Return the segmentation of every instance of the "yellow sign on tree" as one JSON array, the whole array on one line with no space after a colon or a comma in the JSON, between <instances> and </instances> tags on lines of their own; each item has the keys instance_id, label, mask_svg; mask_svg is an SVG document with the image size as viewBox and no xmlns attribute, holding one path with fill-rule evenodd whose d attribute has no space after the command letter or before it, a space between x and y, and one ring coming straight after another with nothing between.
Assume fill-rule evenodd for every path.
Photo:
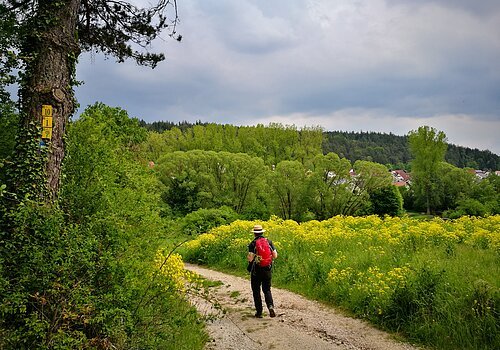
<instances>
[{"instance_id":1,"label":"yellow sign on tree","mask_svg":"<svg viewBox=\"0 0 500 350\"><path fill-rule=\"evenodd\" d=\"M45 128L51 128L52 126L52 117L44 117L42 121L42 126Z\"/></svg>"},{"instance_id":2,"label":"yellow sign on tree","mask_svg":"<svg viewBox=\"0 0 500 350\"><path fill-rule=\"evenodd\" d=\"M42 133L42 138L45 139L51 139L52 137L52 106L50 105L42 105L42 124L43 128Z\"/></svg>"},{"instance_id":3,"label":"yellow sign on tree","mask_svg":"<svg viewBox=\"0 0 500 350\"><path fill-rule=\"evenodd\" d=\"M52 137L52 128L43 128L42 133L42 138L45 139L51 139Z\"/></svg>"},{"instance_id":4,"label":"yellow sign on tree","mask_svg":"<svg viewBox=\"0 0 500 350\"><path fill-rule=\"evenodd\" d=\"M50 105L42 105L42 117L52 117L52 106Z\"/></svg>"}]
</instances>

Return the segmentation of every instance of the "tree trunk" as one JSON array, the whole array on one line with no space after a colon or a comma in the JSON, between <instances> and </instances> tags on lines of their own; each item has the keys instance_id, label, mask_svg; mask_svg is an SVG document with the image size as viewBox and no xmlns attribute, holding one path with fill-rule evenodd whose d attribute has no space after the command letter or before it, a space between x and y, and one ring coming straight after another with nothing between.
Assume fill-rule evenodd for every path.
<instances>
[{"instance_id":1,"label":"tree trunk","mask_svg":"<svg viewBox=\"0 0 500 350\"><path fill-rule=\"evenodd\" d=\"M40 164L41 169L35 169L41 173L45 181L41 188L46 187L46 191L35 194L48 202L56 201L60 185L61 167L65 153L64 138L69 117L74 113L75 107L73 84L76 61L80 51L77 41L76 27L80 0L72 0L58 1L44 0L38 2L37 22L33 24L33 30L25 40L24 52L28 54L34 52L35 54L26 61L26 75L23 79L20 94L22 126L27 129L34 125L39 129L42 125L42 105L52 106L52 137L42 139L42 135L38 135L39 145L38 153L48 155ZM17 148L23 153L23 143L27 148L34 135L25 134L24 139L20 139L21 145ZM25 186L36 187L25 178ZM47 152L41 152L46 147Z\"/></svg>"},{"instance_id":2,"label":"tree trunk","mask_svg":"<svg viewBox=\"0 0 500 350\"><path fill-rule=\"evenodd\" d=\"M426 206L426 214L429 215L431 214L430 205L431 187L429 184L426 184L425 187Z\"/></svg>"}]
</instances>

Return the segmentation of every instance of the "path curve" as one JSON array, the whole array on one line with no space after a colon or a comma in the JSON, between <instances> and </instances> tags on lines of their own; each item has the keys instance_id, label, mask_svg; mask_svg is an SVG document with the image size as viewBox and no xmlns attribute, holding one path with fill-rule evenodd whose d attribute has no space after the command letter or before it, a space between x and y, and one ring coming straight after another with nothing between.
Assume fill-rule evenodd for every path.
<instances>
[{"instance_id":1,"label":"path curve","mask_svg":"<svg viewBox=\"0 0 500 350\"><path fill-rule=\"evenodd\" d=\"M211 340L205 349L230 350L280 349L321 350L351 349L374 350L417 350L415 346L399 342L386 333L375 328L364 321L347 317L331 308L317 302L308 300L294 293L273 287L272 289L277 317L271 319L264 311L264 318L260 319L254 318L253 298L251 294L249 278L242 278L207 269L196 265L185 264L185 268L198 274L207 279L222 282L222 286L211 288L209 300L192 295L190 299L197 309L209 319L207 327Z\"/></svg>"}]
</instances>

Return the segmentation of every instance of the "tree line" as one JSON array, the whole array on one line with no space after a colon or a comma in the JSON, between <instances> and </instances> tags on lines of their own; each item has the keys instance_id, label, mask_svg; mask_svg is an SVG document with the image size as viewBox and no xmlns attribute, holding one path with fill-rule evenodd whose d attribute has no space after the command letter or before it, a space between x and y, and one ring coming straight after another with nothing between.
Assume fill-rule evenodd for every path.
<instances>
[{"instance_id":1,"label":"tree line","mask_svg":"<svg viewBox=\"0 0 500 350\"><path fill-rule=\"evenodd\" d=\"M165 185L162 195L165 206L165 216L174 217L182 217L196 210L229 207L242 218L251 219L265 219L273 215L298 221L305 221L313 219L323 220L336 215L350 215L371 214L383 206L379 203L384 203L386 211L380 214L398 215L402 208L401 196L395 187L391 185L391 176L386 167L376 163L365 161L357 161L353 165L347 160L332 153L325 155L317 154L306 165L296 160L282 160L275 166L267 166L263 159L243 153L220 152L199 150L166 152L158 161L155 169L161 182ZM369 195L386 190L386 197L379 197L375 199ZM392 200L396 204L390 209L386 203ZM356 174L352 175L351 168Z\"/></svg>"},{"instance_id":2,"label":"tree line","mask_svg":"<svg viewBox=\"0 0 500 350\"><path fill-rule=\"evenodd\" d=\"M366 160L386 165L391 168L409 170L412 157L409 147L408 135L400 136L391 133L367 132L323 131L323 140L321 146L323 154L333 152L353 162L360 160ZM488 150L473 149L447 143L447 149L445 155L445 161L459 168L470 168L486 170L500 170L500 156L495 154ZM150 131L154 131L159 133L176 128L183 132L197 125L205 127L210 124L199 121L192 123L185 121L175 123L167 121L156 121L148 123L141 119L140 125ZM246 127L230 126L237 129Z\"/></svg>"},{"instance_id":3,"label":"tree line","mask_svg":"<svg viewBox=\"0 0 500 350\"><path fill-rule=\"evenodd\" d=\"M296 160L303 163L322 152L321 148L323 138L321 129L316 127L298 129L294 126L287 126L276 123L272 123L266 126L260 124L256 126L240 127L227 124L223 125L212 123L206 124L196 124L186 128L173 127L162 132L149 132L146 151L151 160L155 161L166 153L176 151L202 150L209 151L224 151L234 153L245 153L251 156L262 158L266 165L275 165L284 160Z\"/></svg>"},{"instance_id":4,"label":"tree line","mask_svg":"<svg viewBox=\"0 0 500 350\"><path fill-rule=\"evenodd\" d=\"M385 165L369 160L358 159L354 162L341 154L333 152L324 153L324 133L320 128L305 129L277 124L240 127L210 123L198 123L188 128L183 122L183 131L172 124L162 132L149 131L146 142L141 145L141 157L158 163L160 169L165 170L165 163L184 158L180 164L193 164L191 170L179 164L177 173L169 171L163 182L171 193L163 198L169 198L166 203L175 207L189 198L184 214L196 208L216 208L220 205L227 205L241 214L241 209L229 200L225 202L220 198L229 199L229 195L218 197L221 188L211 185L224 178L221 170L212 165L199 166L208 159L214 157L209 161L225 169L231 169L230 163L237 157L248 157L242 163L250 166L257 160L262 163L255 175L266 179L260 187L259 217L271 214L300 221L310 219L324 219L334 215L389 214L394 215L401 212L399 194L403 196L403 209L410 211L421 211L453 217L464 215L483 215L499 213L499 197L498 176L494 175L478 183L474 173L444 161L448 146L445 134L424 126L404 137L407 145L400 144L398 148L408 148L408 163L413 179L411 186L399 188L399 192L395 193L393 186L372 188L364 191L368 175L376 168L385 176L393 165ZM244 209L253 212L250 208L255 201L248 196ZM356 199L355 204L341 204L349 196ZM213 201L208 201L206 194L214 194ZM273 186L273 180L279 177L278 186ZM171 212L175 215L180 212L176 209ZM192 157L198 159L194 163L190 161ZM390 140L391 135L383 135ZM225 186L228 191L232 186Z\"/></svg>"},{"instance_id":5,"label":"tree line","mask_svg":"<svg viewBox=\"0 0 500 350\"><path fill-rule=\"evenodd\" d=\"M213 209L228 207L243 218L252 219L262 219L274 215L287 219L302 221L313 219L321 220L337 215L357 215L374 213L396 215L402 211L401 195L391 184L391 175L384 165L369 161L359 160L353 163L332 152L326 154L322 153L323 134L321 128L301 128L276 124L241 127L209 123L204 125L197 124L183 130L173 127L160 133L151 130L139 151L141 159L148 159L157 164L155 168L165 188L162 196L165 206L164 215L171 217L180 217L201 209ZM376 196L381 190L386 196Z\"/></svg>"}]
</instances>

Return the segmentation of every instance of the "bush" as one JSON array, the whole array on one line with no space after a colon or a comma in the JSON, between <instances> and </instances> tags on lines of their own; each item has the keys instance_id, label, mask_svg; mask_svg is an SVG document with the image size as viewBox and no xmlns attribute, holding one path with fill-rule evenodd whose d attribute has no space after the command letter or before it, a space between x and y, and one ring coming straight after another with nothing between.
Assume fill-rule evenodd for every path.
<instances>
[{"instance_id":1,"label":"bush","mask_svg":"<svg viewBox=\"0 0 500 350\"><path fill-rule=\"evenodd\" d=\"M402 214L403 206L403 198L400 192L396 186L391 185L371 192L370 194L371 208L372 213L381 216L387 215L394 216L398 216Z\"/></svg>"},{"instance_id":2,"label":"bush","mask_svg":"<svg viewBox=\"0 0 500 350\"><path fill-rule=\"evenodd\" d=\"M19 206L17 212L3 213L1 239L5 244L1 245L0 251L2 270L2 282L0 288L1 334L0 348L10 349L19 348L55 348L64 344L76 348L81 347L86 338L86 334L98 336L86 323L96 311L95 304L91 296L88 282L94 279L97 267L94 262L97 247L92 244L93 238L74 228L65 225L62 211L32 202L26 202Z\"/></svg>"},{"instance_id":3,"label":"bush","mask_svg":"<svg viewBox=\"0 0 500 350\"><path fill-rule=\"evenodd\" d=\"M237 219L238 219L238 214L231 208L224 206L218 209L200 209L186 215L181 221L181 229L184 234L193 235L208 232L212 228L223 225L229 224Z\"/></svg>"},{"instance_id":4,"label":"bush","mask_svg":"<svg viewBox=\"0 0 500 350\"><path fill-rule=\"evenodd\" d=\"M458 202L458 205L456 209L447 211L442 215L451 219L455 219L464 216L472 216L483 217L490 213L487 206L475 199L466 199Z\"/></svg>"}]
</instances>

